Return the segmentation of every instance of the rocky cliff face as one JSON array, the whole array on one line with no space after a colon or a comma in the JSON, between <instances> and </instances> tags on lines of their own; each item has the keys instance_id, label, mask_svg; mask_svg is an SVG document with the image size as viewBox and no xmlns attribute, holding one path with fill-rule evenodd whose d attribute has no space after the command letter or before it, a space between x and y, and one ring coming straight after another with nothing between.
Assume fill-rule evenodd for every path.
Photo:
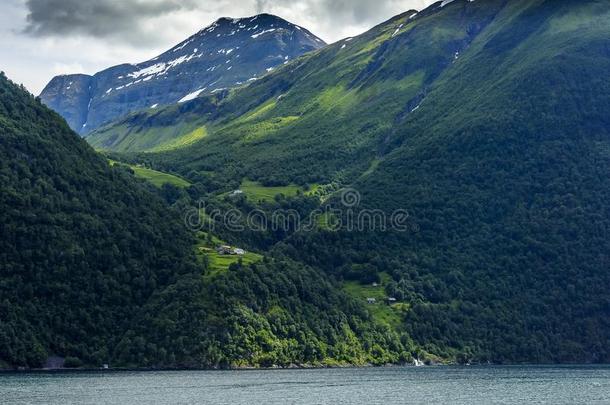
<instances>
[{"instance_id":1,"label":"rocky cliff face","mask_svg":"<svg viewBox=\"0 0 610 405\"><path fill-rule=\"evenodd\" d=\"M156 58L137 64L124 64L109 68L92 76L84 75L64 75L53 78L40 95L44 103L62 115L73 129L83 135L104 124L133 111L187 101L201 94L211 93L227 88L243 85L256 80L278 66L307 52L321 48L326 44L307 30L275 16L264 14L253 17L240 19L222 18Z\"/></svg>"},{"instance_id":2,"label":"rocky cliff face","mask_svg":"<svg viewBox=\"0 0 610 405\"><path fill-rule=\"evenodd\" d=\"M73 129L83 129L86 122L90 104L94 95L95 77L82 74L76 74L74 75L64 75L54 77L45 88L41 96L45 104L52 109L60 113Z\"/></svg>"}]
</instances>

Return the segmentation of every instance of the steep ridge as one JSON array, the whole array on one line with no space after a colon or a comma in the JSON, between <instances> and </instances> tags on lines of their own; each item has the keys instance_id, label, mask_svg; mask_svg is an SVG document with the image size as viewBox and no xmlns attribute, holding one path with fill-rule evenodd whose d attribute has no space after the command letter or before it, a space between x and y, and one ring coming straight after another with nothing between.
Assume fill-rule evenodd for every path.
<instances>
[{"instance_id":1,"label":"steep ridge","mask_svg":"<svg viewBox=\"0 0 610 405\"><path fill-rule=\"evenodd\" d=\"M180 107L135 115L93 134L90 142L104 148L130 152L133 141L156 130L186 132L205 127L208 135L191 146L162 153L135 155L159 167L175 170L208 188L210 184L239 184L245 177L268 185L318 183L353 187L360 191L362 207L386 210L407 209L416 232L327 233L294 234L288 241L292 256L341 279L361 268L393 276L386 290L411 305L403 324L418 344L441 356L459 355L463 361L526 362L608 362L610 274L609 137L610 89L604 75L610 68L610 11L604 2L559 0L457 0L437 3L422 12L401 15L360 36L338 42L291 63L247 87L216 98L203 97Z\"/></svg>"},{"instance_id":2,"label":"steep ridge","mask_svg":"<svg viewBox=\"0 0 610 405\"><path fill-rule=\"evenodd\" d=\"M97 148L119 151L148 151L155 142L142 144L140 139L160 139L158 133L179 138L202 126L206 126L207 138L192 150L184 151L185 160L203 162L209 168L219 169L227 164L245 165L259 176L261 171L248 163L291 168L295 161L310 165L300 171L327 182L345 161L360 165L354 172L363 172L375 156L370 151L382 148L382 141L398 117L409 113L425 95L428 87L440 73L454 63L456 54L468 47L471 40L495 17L501 2L486 2L485 7L457 2L441 9L439 3L422 12L410 11L398 16L360 36L345 39L287 65L272 74L221 100L208 98L158 112L137 114L92 134L87 140ZM331 167L317 164L323 155ZM250 133L246 147L242 146L244 133ZM274 151L272 160L265 155L270 148ZM229 158L229 162L217 160L218 155ZM291 149L282 151L283 144Z\"/></svg>"},{"instance_id":3,"label":"steep ridge","mask_svg":"<svg viewBox=\"0 0 610 405\"><path fill-rule=\"evenodd\" d=\"M54 77L41 94L42 101L63 116L75 131L84 134L111 120L133 111L187 101L201 94L209 94L221 89L234 87L259 78L276 67L307 52L322 47L325 43L305 29L272 15L262 14L250 18L234 19L222 18L166 52L148 61L136 64L124 64L107 69L92 76L82 75L66 75Z\"/></svg>"}]
</instances>

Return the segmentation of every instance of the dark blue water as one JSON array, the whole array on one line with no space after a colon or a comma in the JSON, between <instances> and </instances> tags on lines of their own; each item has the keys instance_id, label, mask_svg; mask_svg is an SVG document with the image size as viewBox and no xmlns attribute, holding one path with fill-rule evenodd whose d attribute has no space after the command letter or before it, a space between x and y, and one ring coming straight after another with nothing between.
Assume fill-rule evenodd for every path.
<instances>
[{"instance_id":1,"label":"dark blue water","mask_svg":"<svg viewBox=\"0 0 610 405\"><path fill-rule=\"evenodd\" d=\"M0 374L0 402L20 404L274 404L522 404L610 404L610 366L554 367L441 367L307 370L131 372L100 372Z\"/></svg>"}]
</instances>

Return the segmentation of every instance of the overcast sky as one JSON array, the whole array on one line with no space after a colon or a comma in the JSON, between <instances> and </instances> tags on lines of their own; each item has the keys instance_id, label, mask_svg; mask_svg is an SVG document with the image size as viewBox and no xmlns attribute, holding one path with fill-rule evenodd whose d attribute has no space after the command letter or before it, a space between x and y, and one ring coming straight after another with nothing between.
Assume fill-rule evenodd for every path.
<instances>
[{"instance_id":1,"label":"overcast sky","mask_svg":"<svg viewBox=\"0 0 610 405\"><path fill-rule=\"evenodd\" d=\"M147 60L166 50L221 17L245 17L264 12L275 14L308 29L329 43L345 37L358 34L395 15L411 9L422 9L435 0L218 0L214 1L196 0L0 0L0 67L12 80L25 85L31 92L38 94L54 75L70 73L92 73L120 63L133 63Z\"/></svg>"}]
</instances>

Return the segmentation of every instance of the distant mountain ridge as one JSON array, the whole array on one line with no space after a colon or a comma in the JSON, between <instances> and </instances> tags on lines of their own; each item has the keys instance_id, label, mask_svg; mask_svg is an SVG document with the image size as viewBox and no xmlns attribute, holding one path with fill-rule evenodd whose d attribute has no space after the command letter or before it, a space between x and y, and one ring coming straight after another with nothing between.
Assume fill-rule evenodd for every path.
<instances>
[{"instance_id":1,"label":"distant mountain ridge","mask_svg":"<svg viewBox=\"0 0 610 405\"><path fill-rule=\"evenodd\" d=\"M192 99L201 94L210 93L256 80L276 67L305 53L323 47L326 43L305 29L273 15L261 14L256 16L238 19L222 18L160 55L148 61L136 64L123 64L108 68L92 76L81 74L55 76L40 94L43 102L64 117L72 129L84 134L110 121L137 110L162 106Z\"/></svg>"}]
</instances>

